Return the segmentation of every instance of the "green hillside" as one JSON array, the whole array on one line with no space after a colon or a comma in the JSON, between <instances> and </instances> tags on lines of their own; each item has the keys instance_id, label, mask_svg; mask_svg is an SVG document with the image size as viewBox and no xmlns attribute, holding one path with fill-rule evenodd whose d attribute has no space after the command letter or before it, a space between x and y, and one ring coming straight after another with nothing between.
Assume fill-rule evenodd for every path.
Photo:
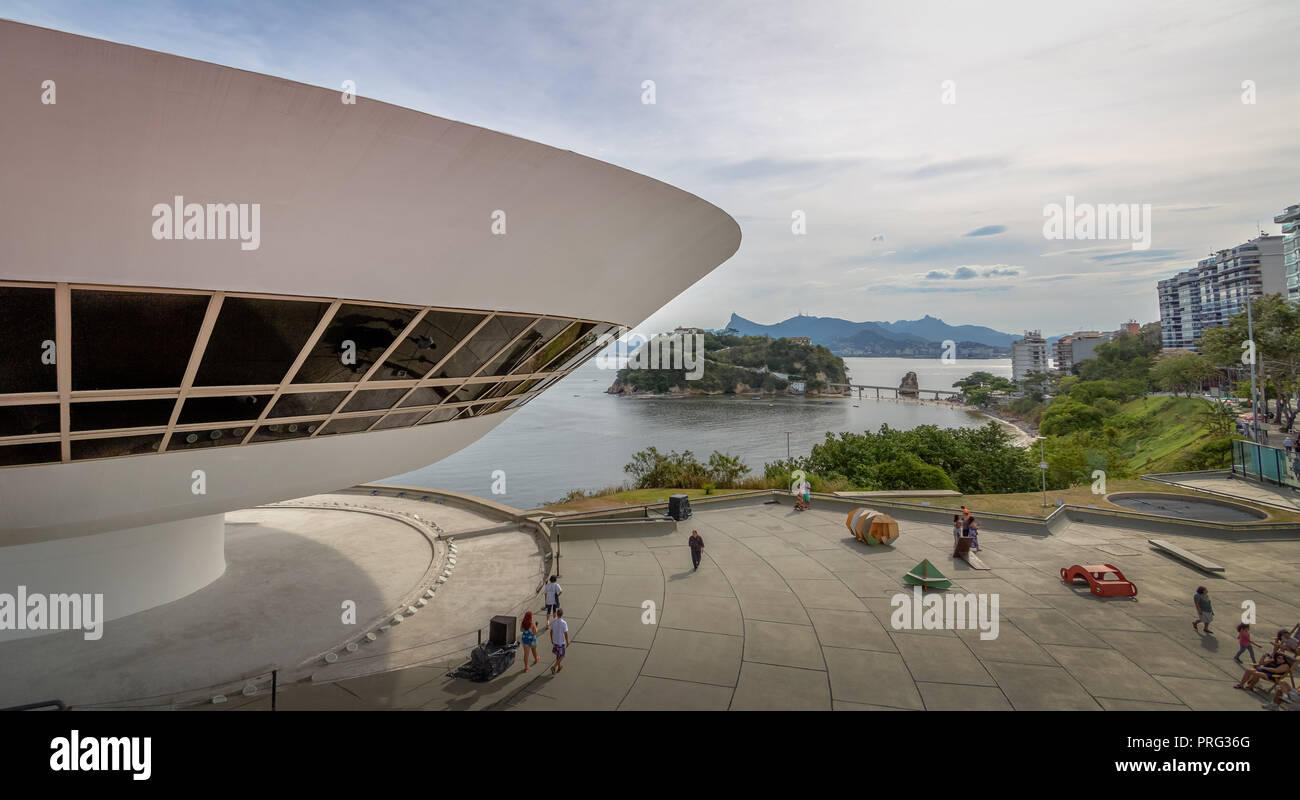
<instances>
[{"instance_id":1,"label":"green hillside","mask_svg":"<svg viewBox=\"0 0 1300 800\"><path fill-rule=\"evenodd\" d=\"M1198 398L1159 396L1148 396L1120 405L1121 436L1117 443L1128 458L1129 471L1133 474L1176 471L1186 469L1228 465L1226 461L1197 467L1194 463L1205 449L1223 448L1224 439L1211 434L1200 414L1211 402Z\"/></svg>"}]
</instances>

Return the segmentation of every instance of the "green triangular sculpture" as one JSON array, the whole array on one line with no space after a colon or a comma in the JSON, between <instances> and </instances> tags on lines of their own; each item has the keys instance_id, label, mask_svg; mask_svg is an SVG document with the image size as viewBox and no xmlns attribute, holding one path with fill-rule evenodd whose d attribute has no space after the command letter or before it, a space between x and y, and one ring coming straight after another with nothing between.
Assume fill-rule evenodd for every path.
<instances>
[{"instance_id":1,"label":"green triangular sculpture","mask_svg":"<svg viewBox=\"0 0 1300 800\"><path fill-rule=\"evenodd\" d=\"M904 576L904 581L909 584L922 586L924 588L947 589L953 584L935 567L926 558Z\"/></svg>"}]
</instances>

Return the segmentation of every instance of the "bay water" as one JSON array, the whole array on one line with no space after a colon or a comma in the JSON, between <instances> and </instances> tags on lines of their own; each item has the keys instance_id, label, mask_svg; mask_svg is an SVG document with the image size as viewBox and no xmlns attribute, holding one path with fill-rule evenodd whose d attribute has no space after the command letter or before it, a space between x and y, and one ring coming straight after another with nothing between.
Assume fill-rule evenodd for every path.
<instances>
[{"instance_id":1,"label":"bay water","mask_svg":"<svg viewBox=\"0 0 1300 800\"><path fill-rule=\"evenodd\" d=\"M622 484L629 477L623 468L637 451L653 446L661 452L691 450L702 463L714 449L740 458L759 476L765 463L791 455L804 456L829 433L875 431L882 424L904 430L928 423L942 427L979 427L990 419L955 406L907 400L875 399L874 390L859 397L804 397L800 396L622 397L604 393L614 381L615 370L600 368L595 358L540 395L478 441L435 464L379 482L454 490L526 510L561 498L574 489L592 490ZM949 389L954 381L979 370L1010 378L1011 359L959 360L948 365L937 359L845 358L851 383L896 387L908 371L916 371L920 389ZM504 471L505 494L492 494L494 471Z\"/></svg>"}]
</instances>

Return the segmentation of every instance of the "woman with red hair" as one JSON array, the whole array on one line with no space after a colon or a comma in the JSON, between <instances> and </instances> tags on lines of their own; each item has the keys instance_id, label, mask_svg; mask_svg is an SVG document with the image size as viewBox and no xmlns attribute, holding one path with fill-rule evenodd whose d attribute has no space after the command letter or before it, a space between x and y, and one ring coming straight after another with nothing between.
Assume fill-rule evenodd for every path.
<instances>
[{"instance_id":1,"label":"woman with red hair","mask_svg":"<svg viewBox=\"0 0 1300 800\"><path fill-rule=\"evenodd\" d=\"M531 649L534 666L540 661L536 648L538 629L531 610L525 613L521 626L521 642L524 659L524 672L530 671L528 655Z\"/></svg>"}]
</instances>

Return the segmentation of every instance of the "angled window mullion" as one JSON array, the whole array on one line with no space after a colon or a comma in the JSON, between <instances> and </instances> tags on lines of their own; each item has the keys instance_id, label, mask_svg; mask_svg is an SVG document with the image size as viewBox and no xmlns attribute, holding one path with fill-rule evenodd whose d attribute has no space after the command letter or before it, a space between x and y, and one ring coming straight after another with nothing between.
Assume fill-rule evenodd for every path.
<instances>
[{"instance_id":1,"label":"angled window mullion","mask_svg":"<svg viewBox=\"0 0 1300 800\"><path fill-rule=\"evenodd\" d=\"M533 321L483 363L472 375L467 378L454 390L447 397L453 396L471 382L480 383L491 382L493 381L476 381L475 379L480 377L483 371L511 348L540 322L541 318L533 318ZM511 376L508 375L500 376L503 382ZM441 405L445 405L445 400Z\"/></svg>"},{"instance_id":2,"label":"angled window mullion","mask_svg":"<svg viewBox=\"0 0 1300 800\"><path fill-rule=\"evenodd\" d=\"M568 348L541 368L547 370L553 367L557 371L561 371L562 365L575 358L583 359L590 356L590 352L602 347L608 346L609 342L601 344L601 337L610 336L612 331L617 331L610 341L616 341L630 329L620 326L615 326L610 330L598 336L596 341L580 349L575 353L571 353L572 347Z\"/></svg>"},{"instance_id":3,"label":"angled window mullion","mask_svg":"<svg viewBox=\"0 0 1300 800\"><path fill-rule=\"evenodd\" d=\"M197 336L164 434L157 452L165 453L177 422L188 391L192 385L205 352L211 333L214 328L224 300L223 292L216 292L211 295L206 313Z\"/></svg>"},{"instance_id":4,"label":"angled window mullion","mask_svg":"<svg viewBox=\"0 0 1300 800\"><path fill-rule=\"evenodd\" d=\"M358 392L363 384L367 382L382 366L424 318L428 312L426 308L416 314L402 331L390 344L345 396L327 416L312 434L307 438L316 438L329 422L337 416Z\"/></svg>"},{"instance_id":5,"label":"angled window mullion","mask_svg":"<svg viewBox=\"0 0 1300 800\"><path fill-rule=\"evenodd\" d=\"M443 357L439 362L435 364L417 384L411 388L389 409L366 430L371 430L393 412L417 390L431 384L425 382L431 380L428 376L436 374L464 345L470 341L490 322L497 317L497 312L490 312Z\"/></svg>"},{"instance_id":6,"label":"angled window mullion","mask_svg":"<svg viewBox=\"0 0 1300 800\"><path fill-rule=\"evenodd\" d=\"M564 347L562 350L540 367L540 370L544 370L563 356L575 343L576 345L581 337L579 336L568 346ZM575 320L571 325L556 336L562 336L570 330L575 327L581 326L584 322Z\"/></svg>"},{"instance_id":7,"label":"angled window mullion","mask_svg":"<svg viewBox=\"0 0 1300 800\"><path fill-rule=\"evenodd\" d=\"M291 382L321 337L328 328L337 311L344 302L340 300L334 300L321 318L312 334L304 344L295 360L290 366L281 382L262 410L255 424L250 427L240 444L245 445L249 443L257 430L265 421L268 413L283 392L284 387Z\"/></svg>"}]
</instances>

